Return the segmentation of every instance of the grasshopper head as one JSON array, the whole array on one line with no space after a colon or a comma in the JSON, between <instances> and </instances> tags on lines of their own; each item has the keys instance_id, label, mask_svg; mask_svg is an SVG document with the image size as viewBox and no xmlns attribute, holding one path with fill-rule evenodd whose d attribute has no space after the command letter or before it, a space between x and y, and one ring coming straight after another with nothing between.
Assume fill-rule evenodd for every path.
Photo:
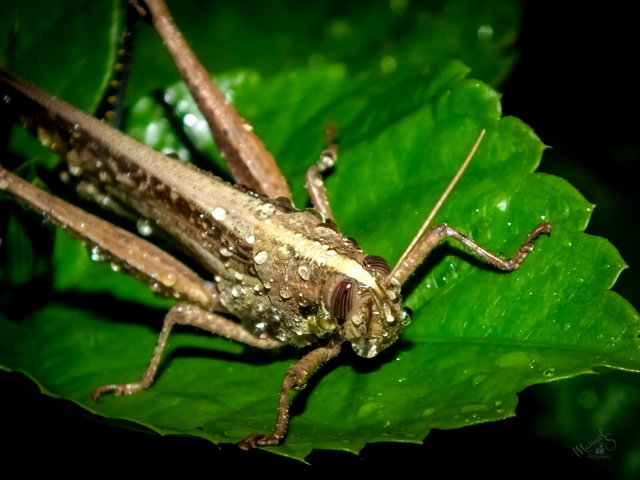
<instances>
[{"instance_id":1,"label":"grasshopper head","mask_svg":"<svg viewBox=\"0 0 640 480\"><path fill-rule=\"evenodd\" d=\"M409 315L403 308L399 282L389 278L390 268L384 259L376 256L365 256L361 264L364 274L339 277L328 291L327 302L330 311L341 327L342 338L351 343L355 352L362 357L372 358L396 341L402 329L409 322Z\"/></svg>"}]
</instances>

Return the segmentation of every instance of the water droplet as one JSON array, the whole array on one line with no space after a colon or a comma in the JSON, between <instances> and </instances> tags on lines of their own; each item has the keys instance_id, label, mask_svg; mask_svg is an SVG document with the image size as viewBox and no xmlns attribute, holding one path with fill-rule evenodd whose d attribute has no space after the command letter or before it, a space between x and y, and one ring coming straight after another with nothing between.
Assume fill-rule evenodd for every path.
<instances>
[{"instance_id":1,"label":"water droplet","mask_svg":"<svg viewBox=\"0 0 640 480\"><path fill-rule=\"evenodd\" d=\"M320 256L316 258L316 262L318 266L324 266L327 264L327 260L326 257L322 256Z\"/></svg>"},{"instance_id":2,"label":"water droplet","mask_svg":"<svg viewBox=\"0 0 640 480\"><path fill-rule=\"evenodd\" d=\"M111 262L110 266L112 271L117 272L119 272L121 269L121 265L115 262Z\"/></svg>"},{"instance_id":3,"label":"water droplet","mask_svg":"<svg viewBox=\"0 0 640 480\"><path fill-rule=\"evenodd\" d=\"M554 376L555 374L555 369L553 368L549 368L543 371L543 376L548 378Z\"/></svg>"},{"instance_id":4,"label":"water droplet","mask_svg":"<svg viewBox=\"0 0 640 480\"><path fill-rule=\"evenodd\" d=\"M337 252L335 250L331 249L330 250L326 250L328 251L326 252L328 256L333 256L337 255Z\"/></svg>"},{"instance_id":5,"label":"water droplet","mask_svg":"<svg viewBox=\"0 0 640 480\"><path fill-rule=\"evenodd\" d=\"M289 246L284 245L279 247L278 248L276 252L277 257L282 260L287 260L291 257L292 253L291 247Z\"/></svg>"},{"instance_id":6,"label":"water droplet","mask_svg":"<svg viewBox=\"0 0 640 480\"><path fill-rule=\"evenodd\" d=\"M255 236L253 235L248 235L245 240L246 240L247 243L250 244L250 245L255 243Z\"/></svg>"},{"instance_id":7,"label":"water droplet","mask_svg":"<svg viewBox=\"0 0 640 480\"><path fill-rule=\"evenodd\" d=\"M98 177L101 183L109 183L111 182L111 178L110 174L106 171L101 171L98 173Z\"/></svg>"},{"instance_id":8,"label":"water droplet","mask_svg":"<svg viewBox=\"0 0 640 480\"><path fill-rule=\"evenodd\" d=\"M90 250L90 256L91 260L97 262L101 262L105 260L105 258L104 254L101 249L97 246L93 246Z\"/></svg>"},{"instance_id":9,"label":"water droplet","mask_svg":"<svg viewBox=\"0 0 640 480\"><path fill-rule=\"evenodd\" d=\"M503 403L501 400L496 400L494 403L495 406L497 407L501 407Z\"/></svg>"},{"instance_id":10,"label":"water droplet","mask_svg":"<svg viewBox=\"0 0 640 480\"><path fill-rule=\"evenodd\" d=\"M265 203L258 206L254 211L254 215L259 219L266 219L270 217L275 213L276 209L274 205L269 203Z\"/></svg>"},{"instance_id":11,"label":"water droplet","mask_svg":"<svg viewBox=\"0 0 640 480\"><path fill-rule=\"evenodd\" d=\"M70 174L77 177L81 175L82 173L82 169L80 166L76 165L69 165L68 169Z\"/></svg>"},{"instance_id":12,"label":"water droplet","mask_svg":"<svg viewBox=\"0 0 640 480\"><path fill-rule=\"evenodd\" d=\"M137 220L136 225L138 231L143 237L147 237L153 234L153 228L152 224L150 220L143 218L141 218Z\"/></svg>"},{"instance_id":13,"label":"water droplet","mask_svg":"<svg viewBox=\"0 0 640 480\"><path fill-rule=\"evenodd\" d=\"M101 205L107 208L112 207L115 205L114 201L107 195L102 195L97 198L100 200L98 200Z\"/></svg>"},{"instance_id":14,"label":"water droplet","mask_svg":"<svg viewBox=\"0 0 640 480\"><path fill-rule=\"evenodd\" d=\"M183 118L183 124L187 127L194 127L198 122L198 118L195 114L191 113L187 113Z\"/></svg>"},{"instance_id":15,"label":"water droplet","mask_svg":"<svg viewBox=\"0 0 640 480\"><path fill-rule=\"evenodd\" d=\"M563 326L563 331L565 332L569 332L571 330L572 326L572 324L570 323L565 323Z\"/></svg>"},{"instance_id":16,"label":"water droplet","mask_svg":"<svg viewBox=\"0 0 640 480\"><path fill-rule=\"evenodd\" d=\"M267 327L267 326L266 322L260 321L262 322L257 322L254 326L253 331L254 329L254 334L260 334L265 332Z\"/></svg>"},{"instance_id":17,"label":"water droplet","mask_svg":"<svg viewBox=\"0 0 640 480\"><path fill-rule=\"evenodd\" d=\"M289 288L285 286L279 291L279 295L284 299L288 299L292 297L293 295Z\"/></svg>"},{"instance_id":18,"label":"water droplet","mask_svg":"<svg viewBox=\"0 0 640 480\"><path fill-rule=\"evenodd\" d=\"M233 298L239 298L241 293L239 289L238 288L234 286L231 290L230 293Z\"/></svg>"},{"instance_id":19,"label":"water droplet","mask_svg":"<svg viewBox=\"0 0 640 480\"><path fill-rule=\"evenodd\" d=\"M268 257L268 253L265 251L260 251L258 252L257 252L253 259L255 263L255 264L260 265L264 264L267 261Z\"/></svg>"},{"instance_id":20,"label":"water droplet","mask_svg":"<svg viewBox=\"0 0 640 480\"><path fill-rule=\"evenodd\" d=\"M170 287L174 286L177 280L177 278L175 274L171 272L167 272L162 275L161 280L162 284L166 286L166 287Z\"/></svg>"},{"instance_id":21,"label":"water droplet","mask_svg":"<svg viewBox=\"0 0 640 480\"><path fill-rule=\"evenodd\" d=\"M227 213L225 209L221 207L216 207L212 212L212 216L215 220L219 221L223 221L225 218Z\"/></svg>"},{"instance_id":22,"label":"water droplet","mask_svg":"<svg viewBox=\"0 0 640 480\"><path fill-rule=\"evenodd\" d=\"M395 57L390 55L387 55L382 58L380 62L380 67L383 73L390 73L394 72L397 68L397 61Z\"/></svg>"},{"instance_id":23,"label":"water droplet","mask_svg":"<svg viewBox=\"0 0 640 480\"><path fill-rule=\"evenodd\" d=\"M532 354L528 354L527 352L519 351L511 352L501 356L497 360L497 366L503 368L521 368L525 366L529 365L533 368L534 365L531 365L536 361Z\"/></svg>"},{"instance_id":24,"label":"water droplet","mask_svg":"<svg viewBox=\"0 0 640 480\"><path fill-rule=\"evenodd\" d=\"M310 269L308 265L303 264L298 267L298 273L303 280L308 281L310 278Z\"/></svg>"},{"instance_id":25,"label":"water droplet","mask_svg":"<svg viewBox=\"0 0 640 480\"><path fill-rule=\"evenodd\" d=\"M376 402L369 402L362 404L356 413L357 418L370 418L375 415L379 414L379 412L383 406Z\"/></svg>"},{"instance_id":26,"label":"water droplet","mask_svg":"<svg viewBox=\"0 0 640 480\"><path fill-rule=\"evenodd\" d=\"M171 104L175 101L177 93L175 89L171 88L167 89L166 89L164 94L163 99L167 104Z\"/></svg>"},{"instance_id":27,"label":"water droplet","mask_svg":"<svg viewBox=\"0 0 640 480\"><path fill-rule=\"evenodd\" d=\"M479 40L484 41L492 40L494 32L493 29L491 25L486 25L486 24L480 26L477 31L477 35Z\"/></svg>"}]
</instances>

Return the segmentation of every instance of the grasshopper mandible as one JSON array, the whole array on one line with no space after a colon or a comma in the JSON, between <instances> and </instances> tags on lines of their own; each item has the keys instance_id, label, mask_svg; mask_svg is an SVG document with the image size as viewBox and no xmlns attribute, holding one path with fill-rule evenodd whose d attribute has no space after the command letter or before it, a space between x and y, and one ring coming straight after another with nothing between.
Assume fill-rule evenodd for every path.
<instances>
[{"instance_id":1,"label":"grasshopper mandible","mask_svg":"<svg viewBox=\"0 0 640 480\"><path fill-rule=\"evenodd\" d=\"M337 356L346 341L361 357L372 358L395 342L409 319L402 303L401 286L433 249L448 236L462 243L483 260L506 272L516 270L531 250L537 236L551 232L551 223L537 225L517 252L508 260L494 254L447 225L430 225L436 213L480 145L484 131L479 136L460 169L393 270L383 258L363 252L354 241L343 236L334 223L321 174L336 162L336 148L330 140L319 161L308 170L306 186L314 209L298 210L291 204L288 186L268 151L211 80L185 42L162 1L148 0L145 6L135 3L142 15L149 16L210 125L215 140L239 187L192 167L168 158L92 117L8 73L0 72L1 107L15 112L28 129L34 131L43 143L64 156L71 174L77 176L87 191L107 197L153 222L214 277L212 283L148 241L112 225L35 187L0 166L0 187L99 252L101 256L152 287L158 293L179 300L167 314L149 365L141 379L132 383L98 386L91 395L96 401L103 393L130 394L147 388L153 383L170 331L175 324L191 325L256 348L271 349L287 344L316 347L291 366L284 376L274 429L271 433L250 435L238 444L243 448L278 444L285 438L288 422L291 390L303 387L311 375L324 363ZM220 314L235 316L235 322Z\"/></svg>"}]
</instances>

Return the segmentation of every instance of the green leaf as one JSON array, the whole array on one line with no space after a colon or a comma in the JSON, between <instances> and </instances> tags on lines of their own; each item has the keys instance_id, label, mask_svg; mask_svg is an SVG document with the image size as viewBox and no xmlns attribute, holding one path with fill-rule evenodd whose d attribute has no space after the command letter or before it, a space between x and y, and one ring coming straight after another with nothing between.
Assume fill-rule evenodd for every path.
<instances>
[{"instance_id":1,"label":"green leaf","mask_svg":"<svg viewBox=\"0 0 640 480\"><path fill-rule=\"evenodd\" d=\"M351 72L383 71L390 72L397 68L418 67L457 57L473 69L475 77L497 86L506 76L516 61L514 45L519 27L522 7L518 2L495 0L479 2L472 0L443 1L439 0L419 1L393 0L389 2L362 2L273 0L268 2L174 2L171 6L174 17L207 69L217 73L249 68L268 75L291 69L317 65L346 64ZM178 80L175 68L152 29L141 29L135 53L141 60L131 83L132 99Z\"/></svg>"},{"instance_id":2,"label":"green leaf","mask_svg":"<svg viewBox=\"0 0 640 480\"><path fill-rule=\"evenodd\" d=\"M443 61L416 68L408 64L389 72L354 72L338 65L320 65L266 76L246 70L220 78L226 91L275 155L292 186L296 203L304 206L303 176L323 147L323 128L330 122L340 126L340 158L326 184L337 221L345 235L356 237L366 251L396 261L484 128L488 133L471 165L437 217L493 251L512 255L539 221L552 221L552 236L538 239L535 249L519 270L508 275L483 266L453 242L440 247L408 283L403 293L415 316L398 342L373 360L360 359L347 348L336 362L326 366L294 400L289 436L274 452L302 460L312 449L335 449L357 452L368 442L388 441L421 442L431 428L453 428L513 416L518 392L528 386L588 373L605 367L639 372L638 315L624 299L609 290L625 264L607 240L583 234L593 207L562 179L534 172L545 148L530 128L516 118L502 117L499 94L481 81L469 78L469 70L459 61ZM158 379L149 390L126 398L106 396L96 403L87 398L97 384L135 380L148 363L164 314L143 289L131 289L131 280L111 271L108 265L94 265L59 233L53 258L52 291L26 314L9 300L3 302L0 323L0 366L28 374L48 393L70 399L81 407L106 417L128 420L160 432L200 436L216 442L234 442L251 433L268 431L272 428L282 375L301 353L293 349L262 353L219 338L180 329L173 334ZM169 124L152 97L133 105L129 124L132 135L146 139ZM171 149L200 161L212 154L209 137L198 130L186 132L191 140L182 145L183 131L154 139L154 147ZM191 113L178 85L167 87L179 119ZM19 293L30 286L3 285Z\"/></svg>"},{"instance_id":3,"label":"green leaf","mask_svg":"<svg viewBox=\"0 0 640 480\"><path fill-rule=\"evenodd\" d=\"M116 57L117 39L121 29L122 15L120 2L116 0L95 2L90 0L66 0L53 3L42 0L35 0L28 5L13 3L3 6L3 15L0 21L0 64L27 79L38 83L44 89L55 92L79 108L90 111L96 107L109 80ZM33 12L46 12L46 15L38 15Z\"/></svg>"}]
</instances>

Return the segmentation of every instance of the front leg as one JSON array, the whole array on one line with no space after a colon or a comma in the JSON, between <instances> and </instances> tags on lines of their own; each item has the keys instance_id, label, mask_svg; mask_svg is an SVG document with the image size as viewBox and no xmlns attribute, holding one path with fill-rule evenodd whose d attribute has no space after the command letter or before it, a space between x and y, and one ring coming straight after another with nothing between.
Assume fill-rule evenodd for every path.
<instances>
[{"instance_id":1,"label":"front leg","mask_svg":"<svg viewBox=\"0 0 640 480\"><path fill-rule=\"evenodd\" d=\"M542 234L550 234L552 227L552 223L546 222L535 227L528 235L526 240L514 255L510 258L506 259L488 250L456 230L444 224L435 225L427 230L412 246L403 256L403 258L395 268L392 277L402 285L434 248L442 242L447 237L452 238L469 248L477 257L501 270L508 272L518 269L526 257L534 248L534 241Z\"/></svg>"},{"instance_id":2,"label":"front leg","mask_svg":"<svg viewBox=\"0 0 640 480\"><path fill-rule=\"evenodd\" d=\"M169 311L165 318L164 323L150 362L141 379L133 383L119 384L111 384L98 387L91 394L92 400L97 400L103 393L112 392L116 395L128 395L148 388L152 383L158 370L167 341L172 329L176 324L193 326L235 341L251 346L264 349L268 349L280 347L284 344L276 339L255 337L240 325L219 315L207 311L193 305L182 303L175 306Z\"/></svg>"},{"instance_id":3,"label":"front leg","mask_svg":"<svg viewBox=\"0 0 640 480\"><path fill-rule=\"evenodd\" d=\"M292 366L290 368L285 375L281 389L277 417L274 429L271 434L257 434L251 435L237 444L242 450L249 450L257 446L274 446L279 444L285 436L287 430L289 419L289 411L290 403L289 396L292 389L300 390L305 386L308 380L319 367L326 362L340 354L342 342L337 340L331 340L326 346L320 347L310 352Z\"/></svg>"}]
</instances>

